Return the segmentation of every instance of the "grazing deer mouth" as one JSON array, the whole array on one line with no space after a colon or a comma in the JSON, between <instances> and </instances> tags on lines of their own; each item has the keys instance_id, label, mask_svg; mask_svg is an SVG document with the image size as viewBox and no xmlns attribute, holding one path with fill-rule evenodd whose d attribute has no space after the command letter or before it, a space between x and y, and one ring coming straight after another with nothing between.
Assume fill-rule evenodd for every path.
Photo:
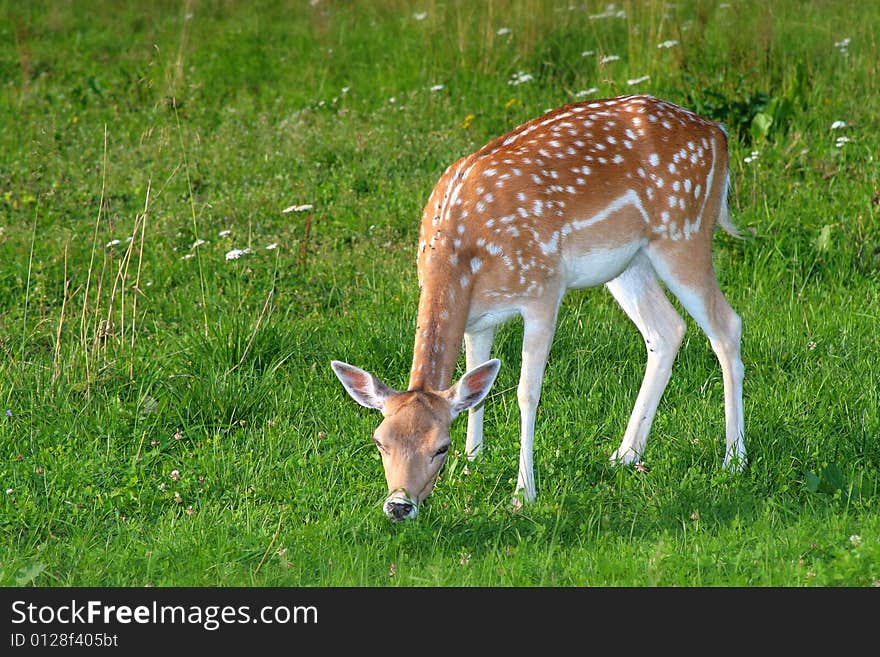
<instances>
[{"instance_id":1,"label":"grazing deer mouth","mask_svg":"<svg viewBox=\"0 0 880 657\"><path fill-rule=\"evenodd\" d=\"M394 522L398 522L415 518L418 512L418 505L409 495L405 490L395 490L386 499L383 505L383 512Z\"/></svg>"}]
</instances>

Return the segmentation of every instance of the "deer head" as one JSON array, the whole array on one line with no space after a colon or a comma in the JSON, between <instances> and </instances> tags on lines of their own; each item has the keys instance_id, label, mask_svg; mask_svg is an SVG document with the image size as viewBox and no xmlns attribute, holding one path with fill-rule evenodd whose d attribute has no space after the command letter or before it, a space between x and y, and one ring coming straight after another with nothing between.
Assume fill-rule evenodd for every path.
<instances>
[{"instance_id":1,"label":"deer head","mask_svg":"<svg viewBox=\"0 0 880 657\"><path fill-rule=\"evenodd\" d=\"M331 361L332 369L351 397L363 406L380 410L384 418L374 433L373 440L381 456L389 493L383 505L384 513L395 522L413 518L417 515L419 506L431 493L450 448L450 426L455 417L464 411L477 406L486 397L499 371L500 360L492 359L464 374L457 383L442 391L422 390L396 391L369 372L340 361Z\"/></svg>"}]
</instances>

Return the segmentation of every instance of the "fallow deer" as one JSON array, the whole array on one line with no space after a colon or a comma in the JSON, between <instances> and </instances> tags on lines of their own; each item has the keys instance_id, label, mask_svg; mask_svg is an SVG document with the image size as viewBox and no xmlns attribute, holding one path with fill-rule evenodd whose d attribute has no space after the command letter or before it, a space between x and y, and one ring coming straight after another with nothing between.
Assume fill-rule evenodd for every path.
<instances>
[{"instance_id":1,"label":"fallow deer","mask_svg":"<svg viewBox=\"0 0 880 657\"><path fill-rule=\"evenodd\" d=\"M450 447L450 424L459 413L469 409L465 451L472 460L483 445L483 401L495 379L501 363L489 357L496 326L518 314L523 318L522 360L517 396L521 417L521 437L516 499L534 501L533 450L536 410L561 301L567 290L604 285L643 335L647 350L646 371L620 446L611 456L612 462L633 464L641 461L648 434L687 326L665 294L661 281L705 332L721 365L727 437L722 466L738 471L745 465L740 318L721 293L713 268L711 249L715 224L737 236L727 210L729 175L727 136L722 126L666 101L642 94L565 105L519 126L451 165L433 189L422 215L417 258L419 298L413 357L407 391L396 391L369 372L336 360L331 366L349 394L361 405L380 410L385 417L373 435L383 462L389 493L382 508L393 521L414 518L421 502L430 494ZM463 340L467 373L450 386Z\"/></svg>"}]
</instances>

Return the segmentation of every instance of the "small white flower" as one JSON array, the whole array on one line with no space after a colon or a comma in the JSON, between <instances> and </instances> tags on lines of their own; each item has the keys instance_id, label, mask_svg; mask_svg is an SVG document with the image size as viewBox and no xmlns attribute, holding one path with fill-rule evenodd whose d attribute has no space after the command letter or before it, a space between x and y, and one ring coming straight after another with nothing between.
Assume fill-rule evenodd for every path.
<instances>
[{"instance_id":1,"label":"small white flower","mask_svg":"<svg viewBox=\"0 0 880 657\"><path fill-rule=\"evenodd\" d=\"M170 474L170 478L174 481L179 481L180 477L180 475L179 470L175 469L173 470L172 470Z\"/></svg>"},{"instance_id":2,"label":"small white flower","mask_svg":"<svg viewBox=\"0 0 880 657\"><path fill-rule=\"evenodd\" d=\"M193 258L194 256L194 254L193 253L189 253L182 256L181 260L188 260Z\"/></svg>"},{"instance_id":3,"label":"small white flower","mask_svg":"<svg viewBox=\"0 0 880 657\"><path fill-rule=\"evenodd\" d=\"M858 547L861 543L862 540L860 535L856 534L854 534L849 537L849 541L852 547Z\"/></svg>"},{"instance_id":4,"label":"small white flower","mask_svg":"<svg viewBox=\"0 0 880 657\"><path fill-rule=\"evenodd\" d=\"M190 249L194 249L206 243L207 242L203 239L196 239L192 245Z\"/></svg>"},{"instance_id":5,"label":"small white flower","mask_svg":"<svg viewBox=\"0 0 880 657\"><path fill-rule=\"evenodd\" d=\"M226 260L234 260L239 258L243 255L253 253L249 247L244 249L233 249L226 253L225 256Z\"/></svg>"},{"instance_id":6,"label":"small white flower","mask_svg":"<svg viewBox=\"0 0 880 657\"><path fill-rule=\"evenodd\" d=\"M626 14L624 10L616 10L615 4L611 3L606 6L606 10L604 12L597 14L593 14L588 16L590 20L596 20L598 19L615 17L620 18L625 18Z\"/></svg>"},{"instance_id":7,"label":"small white flower","mask_svg":"<svg viewBox=\"0 0 880 657\"><path fill-rule=\"evenodd\" d=\"M754 161L758 158L759 152L757 151L752 151L750 155L743 159L744 163L748 164Z\"/></svg>"},{"instance_id":8,"label":"small white flower","mask_svg":"<svg viewBox=\"0 0 880 657\"><path fill-rule=\"evenodd\" d=\"M122 242L118 239L114 239L107 242L105 246L109 248L110 247L120 244Z\"/></svg>"},{"instance_id":9,"label":"small white flower","mask_svg":"<svg viewBox=\"0 0 880 657\"><path fill-rule=\"evenodd\" d=\"M604 64L620 60L620 56L614 55L607 55L603 57L602 57L600 61L601 64Z\"/></svg>"},{"instance_id":10,"label":"small white flower","mask_svg":"<svg viewBox=\"0 0 880 657\"><path fill-rule=\"evenodd\" d=\"M637 85L650 79L650 75L645 75L638 78L632 79L627 80L627 85L632 86Z\"/></svg>"},{"instance_id":11,"label":"small white flower","mask_svg":"<svg viewBox=\"0 0 880 657\"><path fill-rule=\"evenodd\" d=\"M390 97L388 101L388 102L392 104L396 103L396 97Z\"/></svg>"},{"instance_id":12,"label":"small white flower","mask_svg":"<svg viewBox=\"0 0 880 657\"><path fill-rule=\"evenodd\" d=\"M530 81L534 79L533 75L520 71L515 73L512 77L508 82L509 85L514 86Z\"/></svg>"},{"instance_id":13,"label":"small white flower","mask_svg":"<svg viewBox=\"0 0 880 657\"><path fill-rule=\"evenodd\" d=\"M510 33L511 33L511 29L507 27L502 27L497 30L497 35L502 36L506 35Z\"/></svg>"},{"instance_id":14,"label":"small white flower","mask_svg":"<svg viewBox=\"0 0 880 657\"><path fill-rule=\"evenodd\" d=\"M842 120L838 120L833 122L830 128L831 130L835 130L845 128L847 124L843 121Z\"/></svg>"},{"instance_id":15,"label":"small white flower","mask_svg":"<svg viewBox=\"0 0 880 657\"><path fill-rule=\"evenodd\" d=\"M846 49L849 45L851 41L852 40L848 37L840 41L836 42L835 42L834 46L840 49Z\"/></svg>"},{"instance_id":16,"label":"small white flower","mask_svg":"<svg viewBox=\"0 0 880 657\"><path fill-rule=\"evenodd\" d=\"M11 495L14 493L14 489L13 488L9 488L5 490L7 495Z\"/></svg>"},{"instance_id":17,"label":"small white flower","mask_svg":"<svg viewBox=\"0 0 880 657\"><path fill-rule=\"evenodd\" d=\"M427 12L418 12L413 15L414 20L420 21L424 20L427 18L428 14Z\"/></svg>"},{"instance_id":18,"label":"small white flower","mask_svg":"<svg viewBox=\"0 0 880 657\"><path fill-rule=\"evenodd\" d=\"M595 54L595 50L586 50L581 53L581 57L586 57L591 56Z\"/></svg>"},{"instance_id":19,"label":"small white flower","mask_svg":"<svg viewBox=\"0 0 880 657\"><path fill-rule=\"evenodd\" d=\"M276 243L270 243L272 244L268 244L265 248L267 250L274 250L278 248L278 244Z\"/></svg>"},{"instance_id":20,"label":"small white flower","mask_svg":"<svg viewBox=\"0 0 880 657\"><path fill-rule=\"evenodd\" d=\"M302 205L293 205L286 208L282 210L282 213L301 212L310 210L314 209L312 204L304 204Z\"/></svg>"},{"instance_id":21,"label":"small white flower","mask_svg":"<svg viewBox=\"0 0 880 657\"><path fill-rule=\"evenodd\" d=\"M574 95L577 97L583 97L591 95L597 92L598 88L593 87L588 89L579 91Z\"/></svg>"},{"instance_id":22,"label":"small white flower","mask_svg":"<svg viewBox=\"0 0 880 657\"><path fill-rule=\"evenodd\" d=\"M440 84L437 84L430 87L430 91L435 92L440 91L444 89L444 85Z\"/></svg>"},{"instance_id":23,"label":"small white flower","mask_svg":"<svg viewBox=\"0 0 880 657\"><path fill-rule=\"evenodd\" d=\"M230 236L232 231L228 229L219 232L218 236L222 238L224 238Z\"/></svg>"},{"instance_id":24,"label":"small white flower","mask_svg":"<svg viewBox=\"0 0 880 657\"><path fill-rule=\"evenodd\" d=\"M842 148L845 144L850 142L851 141L848 137L844 136L841 136L836 139L835 143L835 147L838 148Z\"/></svg>"},{"instance_id":25,"label":"small white flower","mask_svg":"<svg viewBox=\"0 0 880 657\"><path fill-rule=\"evenodd\" d=\"M679 40L667 40L661 43L656 47L663 48L667 49L679 45Z\"/></svg>"}]
</instances>

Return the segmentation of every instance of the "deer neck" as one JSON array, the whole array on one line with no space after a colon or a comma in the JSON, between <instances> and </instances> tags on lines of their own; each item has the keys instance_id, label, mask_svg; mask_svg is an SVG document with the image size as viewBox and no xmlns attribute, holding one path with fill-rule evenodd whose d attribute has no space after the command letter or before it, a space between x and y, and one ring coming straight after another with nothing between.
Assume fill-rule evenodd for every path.
<instances>
[{"instance_id":1,"label":"deer neck","mask_svg":"<svg viewBox=\"0 0 880 657\"><path fill-rule=\"evenodd\" d=\"M441 249L433 250L424 259L420 253L419 265L420 293L409 389L441 391L449 387L457 362L463 339L469 307L472 285L471 276L460 275L455 264L454 251L444 255Z\"/></svg>"}]
</instances>

